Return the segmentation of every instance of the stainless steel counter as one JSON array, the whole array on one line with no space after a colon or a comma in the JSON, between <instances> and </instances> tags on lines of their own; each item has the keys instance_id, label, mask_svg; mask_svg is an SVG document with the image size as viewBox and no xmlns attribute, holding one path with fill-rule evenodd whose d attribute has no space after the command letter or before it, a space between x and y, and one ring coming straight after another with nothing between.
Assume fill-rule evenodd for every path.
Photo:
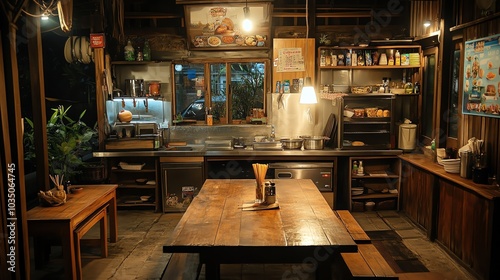
<instances>
[{"instance_id":1,"label":"stainless steel counter","mask_svg":"<svg viewBox=\"0 0 500 280\"><path fill-rule=\"evenodd\" d=\"M206 150L203 145L188 145L193 149L189 151L181 150L156 150L134 151L125 150L121 151L98 151L93 153L94 157L104 158L109 157L166 157L177 156L185 157L194 156L215 157L219 156L240 157L277 156L316 156L320 157L339 156L390 156L403 154L401 150L342 150L334 149L312 150L259 150L245 149L223 150Z\"/></svg>"}]
</instances>

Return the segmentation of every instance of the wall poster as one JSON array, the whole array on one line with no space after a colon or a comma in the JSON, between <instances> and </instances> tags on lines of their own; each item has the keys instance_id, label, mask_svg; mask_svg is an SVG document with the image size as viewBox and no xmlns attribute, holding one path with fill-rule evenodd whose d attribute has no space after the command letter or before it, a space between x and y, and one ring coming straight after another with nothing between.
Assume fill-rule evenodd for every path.
<instances>
[{"instance_id":1,"label":"wall poster","mask_svg":"<svg viewBox=\"0 0 500 280\"><path fill-rule=\"evenodd\" d=\"M278 53L277 68L277 72L294 72L305 71L304 59L301 48L286 48L284 49L279 49Z\"/></svg>"},{"instance_id":2,"label":"wall poster","mask_svg":"<svg viewBox=\"0 0 500 280\"><path fill-rule=\"evenodd\" d=\"M465 42L464 59L464 71L463 92L462 113L472 115L500 118L500 34Z\"/></svg>"},{"instance_id":3,"label":"wall poster","mask_svg":"<svg viewBox=\"0 0 500 280\"><path fill-rule=\"evenodd\" d=\"M185 5L185 11L187 26L186 28L189 41L189 49L194 50L249 49L264 49L270 47L270 17L272 10L270 3L265 2L263 3L247 3L250 12L248 16L253 23L253 27L251 31L244 31L242 27L242 23L245 18L244 9L245 3L241 4L223 3L215 5Z\"/></svg>"}]
</instances>

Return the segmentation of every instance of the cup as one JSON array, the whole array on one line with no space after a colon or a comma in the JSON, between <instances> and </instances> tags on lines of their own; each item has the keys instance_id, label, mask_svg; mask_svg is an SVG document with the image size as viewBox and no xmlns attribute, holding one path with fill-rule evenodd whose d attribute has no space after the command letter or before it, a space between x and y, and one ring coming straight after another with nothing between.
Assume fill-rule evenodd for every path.
<instances>
[{"instance_id":1,"label":"cup","mask_svg":"<svg viewBox=\"0 0 500 280\"><path fill-rule=\"evenodd\" d=\"M259 203L259 204L264 202L264 184L256 183L256 192L255 203Z\"/></svg>"}]
</instances>

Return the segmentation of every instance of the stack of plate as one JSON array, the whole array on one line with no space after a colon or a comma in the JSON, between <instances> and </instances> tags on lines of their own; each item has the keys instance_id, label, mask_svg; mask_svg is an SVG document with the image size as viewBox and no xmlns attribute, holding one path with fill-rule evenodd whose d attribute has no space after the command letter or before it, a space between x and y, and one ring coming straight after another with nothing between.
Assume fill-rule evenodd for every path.
<instances>
[{"instance_id":1,"label":"stack of plate","mask_svg":"<svg viewBox=\"0 0 500 280\"><path fill-rule=\"evenodd\" d=\"M64 51L64 55L65 59L68 63L79 62L86 64L88 64L93 61L93 51L90 46L89 39L85 36L72 36L67 39L65 44Z\"/></svg>"},{"instance_id":2,"label":"stack of plate","mask_svg":"<svg viewBox=\"0 0 500 280\"><path fill-rule=\"evenodd\" d=\"M453 173L459 173L460 171L460 159L444 159L443 158L442 163L446 172Z\"/></svg>"},{"instance_id":3,"label":"stack of plate","mask_svg":"<svg viewBox=\"0 0 500 280\"><path fill-rule=\"evenodd\" d=\"M351 190L351 195L354 196L360 195L363 194L364 190L364 188L362 187L352 187Z\"/></svg>"}]
</instances>

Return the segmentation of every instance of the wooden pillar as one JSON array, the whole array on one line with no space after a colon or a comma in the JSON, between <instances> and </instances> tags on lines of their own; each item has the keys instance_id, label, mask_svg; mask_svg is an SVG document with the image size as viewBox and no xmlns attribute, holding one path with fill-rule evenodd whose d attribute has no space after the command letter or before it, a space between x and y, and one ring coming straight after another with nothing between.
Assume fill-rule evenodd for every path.
<instances>
[{"instance_id":1,"label":"wooden pillar","mask_svg":"<svg viewBox=\"0 0 500 280\"><path fill-rule=\"evenodd\" d=\"M48 145L46 123L47 125L46 110L44 77L43 64L43 50L39 18L26 17L26 28L24 32L28 42L29 64L30 73L32 105L34 134L35 139L36 169L37 176L36 182L40 189L45 191L50 189L49 174L48 149ZM33 7L30 11L34 14L39 13L38 8Z\"/></svg>"},{"instance_id":2,"label":"wooden pillar","mask_svg":"<svg viewBox=\"0 0 500 280\"><path fill-rule=\"evenodd\" d=\"M0 140L0 173L2 182L0 184L0 198L3 206L0 210L0 224L5 234L0 243L1 254L0 279L30 279L29 251L28 234L26 218L26 205L24 171L24 157L20 95L16 48L17 40L17 27L15 23L19 15L19 10L8 10L2 9L3 13L0 17L0 122L2 133Z\"/></svg>"},{"instance_id":3,"label":"wooden pillar","mask_svg":"<svg viewBox=\"0 0 500 280\"><path fill-rule=\"evenodd\" d=\"M107 94L103 90L104 81L105 73L105 53L104 48L95 48L94 51L95 75L96 87L96 111L98 112L97 119L98 131L98 135L99 149L104 151L105 145L105 124L106 126L105 114L106 110L105 105ZM108 71L112 71L109 68Z\"/></svg>"}]
</instances>

